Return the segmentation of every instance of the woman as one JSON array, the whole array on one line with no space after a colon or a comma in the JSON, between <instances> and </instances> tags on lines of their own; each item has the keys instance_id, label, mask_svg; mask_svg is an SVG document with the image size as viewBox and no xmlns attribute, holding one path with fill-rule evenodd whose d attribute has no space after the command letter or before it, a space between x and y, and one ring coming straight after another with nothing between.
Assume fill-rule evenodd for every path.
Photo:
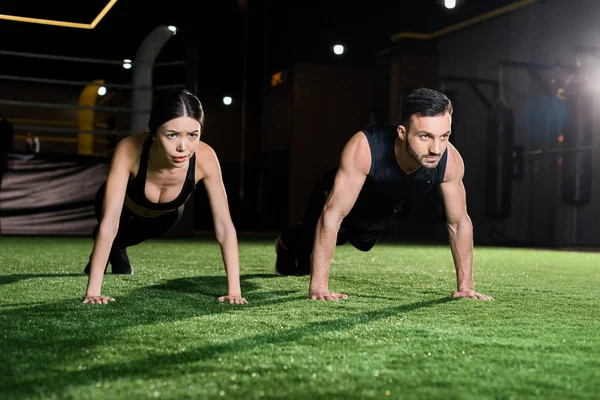
<instances>
[{"instance_id":1,"label":"woman","mask_svg":"<svg viewBox=\"0 0 600 400\"><path fill-rule=\"evenodd\" d=\"M204 123L204 114L201 103L196 96L185 90L166 91L154 101L148 125L149 132L133 135L120 140L115 149L106 181L100 188L96 196L95 210L99 223L94 230L94 245L90 260L84 272L89 276L86 295L82 303L105 304L116 299L101 295L101 288L104 272L109 261L115 274L133 274L127 255L126 248L161 235L174 226L181 217L185 203L196 187L197 182L202 180L208 193L217 239L220 245L228 282L228 295L217 298L221 302L245 304L246 300L241 295L237 234L232 222L217 156L211 147L199 140Z\"/></svg>"}]
</instances>

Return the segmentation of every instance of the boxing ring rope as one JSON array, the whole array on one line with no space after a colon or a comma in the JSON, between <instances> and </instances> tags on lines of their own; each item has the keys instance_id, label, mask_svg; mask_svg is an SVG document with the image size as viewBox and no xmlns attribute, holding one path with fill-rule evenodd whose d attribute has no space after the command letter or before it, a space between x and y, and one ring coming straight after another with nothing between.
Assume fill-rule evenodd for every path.
<instances>
[{"instance_id":1,"label":"boxing ring rope","mask_svg":"<svg viewBox=\"0 0 600 400\"><path fill-rule=\"evenodd\" d=\"M184 80L190 81L189 74L198 72L188 68L189 60L155 61L161 48L175 34L162 24L152 31L140 45L133 60L127 60L131 66L130 82L116 82L100 80L89 81L83 80L53 79L41 76L22 76L17 73L0 73L0 84L7 81L7 86L0 97L0 111L9 121L13 121L16 143L26 138L26 134L50 133L42 138L48 143L80 142L76 153L87 155L106 154L106 149L94 149L94 144L116 144L115 140L118 136L127 135L137 132L132 127L145 126L154 92L174 88L185 88L187 84L154 84L150 78L154 68L185 67ZM57 61L63 63L92 64L123 68L125 60L116 60L67 56L63 55L0 50L0 60L10 57ZM10 83L30 85L24 89L36 94L34 99L29 100L17 95L19 91L14 91ZM53 85L51 92L61 92L56 102L44 94L49 91L43 85ZM48 109L60 110L62 119L48 118ZM109 91L105 97L100 96L97 90L102 87ZM60 145L54 147L61 151L68 152L68 148ZM65 98L73 98L74 102L65 102ZM77 87L82 90L77 93Z\"/></svg>"}]
</instances>

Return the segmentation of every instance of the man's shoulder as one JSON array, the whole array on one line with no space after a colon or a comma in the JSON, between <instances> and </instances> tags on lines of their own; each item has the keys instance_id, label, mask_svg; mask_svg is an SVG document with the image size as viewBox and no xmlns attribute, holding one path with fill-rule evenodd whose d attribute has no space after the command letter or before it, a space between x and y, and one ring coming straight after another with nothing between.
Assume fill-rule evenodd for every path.
<instances>
[{"instance_id":1,"label":"man's shoulder","mask_svg":"<svg viewBox=\"0 0 600 400\"><path fill-rule=\"evenodd\" d=\"M461 180L464 174L464 165L463 160L459 152L453 145L449 143L447 150L447 158L444 178L444 182L452 180Z\"/></svg>"},{"instance_id":2,"label":"man's shoulder","mask_svg":"<svg viewBox=\"0 0 600 400\"><path fill-rule=\"evenodd\" d=\"M355 133L347 142L342 152L342 156L341 165L347 167L351 165L358 167L359 170L364 172L367 174L371 165L371 153L369 143L365 132L361 130L361 131Z\"/></svg>"}]
</instances>

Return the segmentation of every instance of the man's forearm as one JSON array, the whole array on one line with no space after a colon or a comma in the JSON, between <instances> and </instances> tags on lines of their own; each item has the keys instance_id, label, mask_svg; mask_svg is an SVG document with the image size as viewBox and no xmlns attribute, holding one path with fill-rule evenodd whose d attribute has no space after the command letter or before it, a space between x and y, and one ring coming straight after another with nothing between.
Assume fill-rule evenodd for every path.
<instances>
[{"instance_id":1,"label":"man's forearm","mask_svg":"<svg viewBox=\"0 0 600 400\"><path fill-rule=\"evenodd\" d=\"M474 285L472 272L473 258L473 229L471 221L468 218L456 224L448 226L450 246L456 270L457 286L457 290L466 289L474 290Z\"/></svg>"},{"instance_id":2,"label":"man's forearm","mask_svg":"<svg viewBox=\"0 0 600 400\"><path fill-rule=\"evenodd\" d=\"M325 220L322 214L317 225L315 233L315 237L312 256L312 266L309 292L324 291L328 290L328 281L330 266L334 251L337 239L337 235L339 228L339 223L331 223Z\"/></svg>"}]
</instances>

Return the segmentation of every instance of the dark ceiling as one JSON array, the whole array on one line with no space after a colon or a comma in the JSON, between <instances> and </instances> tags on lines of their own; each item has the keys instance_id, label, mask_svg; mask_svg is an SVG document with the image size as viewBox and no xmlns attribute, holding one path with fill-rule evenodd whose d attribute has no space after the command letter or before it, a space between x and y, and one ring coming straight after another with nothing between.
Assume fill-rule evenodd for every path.
<instances>
[{"instance_id":1,"label":"dark ceiling","mask_svg":"<svg viewBox=\"0 0 600 400\"><path fill-rule=\"evenodd\" d=\"M507 0L462 0L454 10L447 10L436 0L391 1L387 0L308 0L304 1L278 0L248 0L246 15L243 6L247 2L240 0L187 1L171 0L163 2L143 0L118 0L94 29L84 29L43 25L0 19L1 50L117 60L134 57L136 50L142 41L153 29L162 24L178 26L180 32L166 44L159 57L163 61L184 59L187 46L196 46L200 55L202 79L221 84L239 85L243 67L244 37L247 41L248 67L268 73L283 68L296 61L322 63L340 62L357 67L368 66L373 53L391 46L390 36L399 32L429 33L512 3L524 3ZM22 0L0 2L0 14L49 19L89 24L110 0L81 0L46 1ZM57 66L46 61L19 64L11 60L12 56L0 55L0 73L22 73L52 76L61 73L88 79L94 78L80 75L82 70L98 75L90 66L83 67L73 64ZM344 44L348 50L341 60L332 55L331 46L337 42ZM124 72L119 70L119 77L126 79Z\"/></svg>"}]
</instances>

